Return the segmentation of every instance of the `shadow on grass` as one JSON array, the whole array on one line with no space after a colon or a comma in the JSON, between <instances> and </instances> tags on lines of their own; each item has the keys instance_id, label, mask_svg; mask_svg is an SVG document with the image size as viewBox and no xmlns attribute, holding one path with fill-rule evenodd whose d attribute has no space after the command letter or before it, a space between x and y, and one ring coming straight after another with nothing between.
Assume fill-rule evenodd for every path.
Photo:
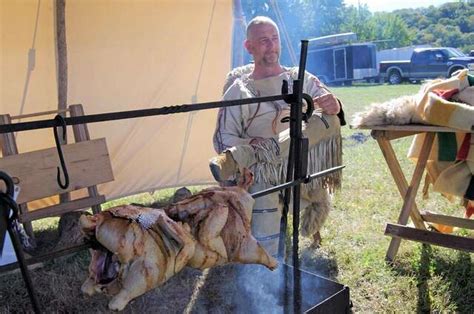
<instances>
[{"instance_id":1,"label":"shadow on grass","mask_svg":"<svg viewBox=\"0 0 474 314\"><path fill-rule=\"evenodd\" d=\"M438 289L446 289L449 293L449 300L458 313L472 313L474 301L474 270L470 254L462 251L455 251L453 255L456 258L448 259L439 255L437 250L432 248L430 245L423 244L419 263L411 270L404 268L406 265L394 268L401 276L408 276L412 275L416 278L418 291L417 313L428 313L434 311L430 296L430 294L436 293ZM437 287L429 280L436 276L441 277L444 287Z\"/></svg>"},{"instance_id":2,"label":"shadow on grass","mask_svg":"<svg viewBox=\"0 0 474 314\"><path fill-rule=\"evenodd\" d=\"M418 291L417 310L418 313L422 312L427 313L431 312L431 302L429 294L429 286L428 282L431 277L430 272L430 262L432 258L432 247L423 243L422 247L419 267L418 271L416 275Z\"/></svg>"}]
</instances>

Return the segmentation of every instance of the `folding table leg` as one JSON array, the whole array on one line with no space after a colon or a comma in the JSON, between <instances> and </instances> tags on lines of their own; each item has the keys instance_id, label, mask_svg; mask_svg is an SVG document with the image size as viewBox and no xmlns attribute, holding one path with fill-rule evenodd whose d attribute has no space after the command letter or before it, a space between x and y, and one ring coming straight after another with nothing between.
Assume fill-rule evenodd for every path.
<instances>
[{"instance_id":1,"label":"folding table leg","mask_svg":"<svg viewBox=\"0 0 474 314\"><path fill-rule=\"evenodd\" d=\"M399 191L400 194L403 200L407 194L408 188L408 184L404 174L398 161L390 141L382 137L378 137L377 141L382 151L390 171ZM421 216L415 203L413 203L412 211L411 209L410 213L410 217L414 223L417 228L426 230L423 218Z\"/></svg>"},{"instance_id":2,"label":"folding table leg","mask_svg":"<svg viewBox=\"0 0 474 314\"><path fill-rule=\"evenodd\" d=\"M406 193L404 197L404 201L398 221L398 224L402 225L406 225L411 212L416 213L417 216L421 217L421 216L417 208L414 207L415 203L415 200L422 177L425 169L430 152L434 141L435 133L431 132L426 134L421 150L410 184L407 189ZM392 238L389 248L386 255L386 260L392 261L397 253L401 242L401 238Z\"/></svg>"}]
</instances>

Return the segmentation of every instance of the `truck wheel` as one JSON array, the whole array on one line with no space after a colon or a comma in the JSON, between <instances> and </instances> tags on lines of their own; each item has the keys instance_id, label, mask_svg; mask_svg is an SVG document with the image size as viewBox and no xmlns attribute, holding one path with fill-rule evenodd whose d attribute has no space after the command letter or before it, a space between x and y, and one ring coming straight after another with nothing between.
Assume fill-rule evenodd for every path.
<instances>
[{"instance_id":1,"label":"truck wheel","mask_svg":"<svg viewBox=\"0 0 474 314\"><path fill-rule=\"evenodd\" d=\"M400 84L402 82L402 78L400 72L397 70L391 70L388 76L388 80L389 84L393 84L392 85L396 84Z\"/></svg>"},{"instance_id":2,"label":"truck wheel","mask_svg":"<svg viewBox=\"0 0 474 314\"><path fill-rule=\"evenodd\" d=\"M462 69L464 68L458 67L460 68L455 68L450 71L449 74L448 79L450 76L451 78L453 74L457 71Z\"/></svg>"}]
</instances>

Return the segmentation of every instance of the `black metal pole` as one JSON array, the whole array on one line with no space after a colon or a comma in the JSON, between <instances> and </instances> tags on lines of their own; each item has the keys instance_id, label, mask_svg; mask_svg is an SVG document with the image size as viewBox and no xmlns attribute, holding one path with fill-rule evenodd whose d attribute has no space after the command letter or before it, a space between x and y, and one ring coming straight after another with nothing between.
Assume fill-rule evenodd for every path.
<instances>
[{"instance_id":1,"label":"black metal pole","mask_svg":"<svg viewBox=\"0 0 474 314\"><path fill-rule=\"evenodd\" d=\"M324 170L299 179L297 179L263 190L256 192L251 194L252 198L258 198L285 189L289 189L294 186L300 184L304 183L308 183L313 180L317 178L325 176L337 171L342 170L346 166L342 165Z\"/></svg>"},{"instance_id":2,"label":"black metal pole","mask_svg":"<svg viewBox=\"0 0 474 314\"><path fill-rule=\"evenodd\" d=\"M156 108L135 110L95 114L64 118L66 125L73 125L108 121L162 115L190 112L194 111L249 104L261 102L269 102L283 100L286 102L294 102L292 93L287 95L279 95L233 100L208 102L195 104L186 104ZM47 128L58 126L58 122L52 119L33 121L0 125L0 134L5 133L31 130Z\"/></svg>"},{"instance_id":3,"label":"black metal pole","mask_svg":"<svg viewBox=\"0 0 474 314\"><path fill-rule=\"evenodd\" d=\"M304 178L306 175L306 169L302 169L302 164L301 162L303 154L303 140L302 127L303 91L308 42L307 40L301 40L301 46L300 63L299 67L298 80L294 82L293 89L293 94L295 98L295 103L291 109L293 112L293 118L290 122L290 137L295 140L294 153L295 166L294 173L294 179L298 180ZM301 186L302 185L298 184L293 187L293 248L292 252L294 272L293 274L294 280L294 313L301 313L301 281L300 272L299 249L299 238L300 208Z\"/></svg>"},{"instance_id":4,"label":"black metal pole","mask_svg":"<svg viewBox=\"0 0 474 314\"><path fill-rule=\"evenodd\" d=\"M16 203L13 199L14 189L13 180L9 175L2 171L0 171L0 179L5 182L7 189L6 193L0 193L0 205L1 215L0 219L5 219L6 221L7 228L21 271L32 305L33 309L35 313L40 313L40 308L38 300L36 296L23 253L22 246L17 234L14 229L13 225L13 221L17 219L18 209ZM10 217L11 211L14 214Z\"/></svg>"}]
</instances>

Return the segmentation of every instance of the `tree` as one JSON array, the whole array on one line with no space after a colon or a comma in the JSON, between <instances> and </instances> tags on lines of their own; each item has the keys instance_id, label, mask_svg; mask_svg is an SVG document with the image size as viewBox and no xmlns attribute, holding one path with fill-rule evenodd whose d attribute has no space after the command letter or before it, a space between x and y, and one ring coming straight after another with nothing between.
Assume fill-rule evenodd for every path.
<instances>
[{"instance_id":1,"label":"tree","mask_svg":"<svg viewBox=\"0 0 474 314\"><path fill-rule=\"evenodd\" d=\"M289 53L288 45L298 54L299 52L301 39L308 39L320 36L338 33L340 32L340 26L344 18L343 9L344 5L342 0L289 0L285 1L277 0L241 0L242 7L247 21L258 15L262 15L270 17L279 25L283 49L282 48L281 60L283 64L294 64L291 59ZM285 31L288 35L288 41L284 33Z\"/></svg>"},{"instance_id":2,"label":"tree","mask_svg":"<svg viewBox=\"0 0 474 314\"><path fill-rule=\"evenodd\" d=\"M357 34L359 40L363 41L367 41L374 40L375 36L375 26L372 20L372 14L369 10L367 5L364 4L357 7L353 6L349 6L344 9L344 21L340 28L341 32L353 32Z\"/></svg>"}]
</instances>

